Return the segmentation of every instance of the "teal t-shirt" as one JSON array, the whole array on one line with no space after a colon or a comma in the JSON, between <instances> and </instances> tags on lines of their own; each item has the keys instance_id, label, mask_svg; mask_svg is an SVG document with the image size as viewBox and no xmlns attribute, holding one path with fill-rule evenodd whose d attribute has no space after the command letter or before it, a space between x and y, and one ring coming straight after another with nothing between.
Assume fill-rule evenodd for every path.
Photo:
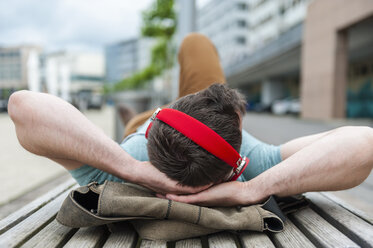
<instances>
[{"instance_id":1,"label":"teal t-shirt","mask_svg":"<svg viewBox=\"0 0 373 248\"><path fill-rule=\"evenodd\" d=\"M257 139L243 130L242 135L242 143L240 151L240 154L249 158L250 162L241 176L236 180L243 181L247 181L255 177L266 170L281 162L280 146L270 145L262 142ZM138 128L136 133L130 135L124 139L120 146L130 155L134 158L140 161L149 161L147 150L147 140L145 137L145 132L150 120L149 120ZM93 181L95 181L101 184L106 180L113 181L122 182L125 181L105 172L88 165L85 165L77 169L69 171L71 174L77 181L81 185L85 185Z\"/></svg>"}]
</instances>

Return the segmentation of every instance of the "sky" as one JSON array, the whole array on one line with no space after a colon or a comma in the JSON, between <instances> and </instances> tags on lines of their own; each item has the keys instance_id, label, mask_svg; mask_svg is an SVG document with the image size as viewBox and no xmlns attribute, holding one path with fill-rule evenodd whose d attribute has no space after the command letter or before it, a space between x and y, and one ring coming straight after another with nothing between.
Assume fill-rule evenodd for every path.
<instances>
[{"instance_id":1,"label":"sky","mask_svg":"<svg viewBox=\"0 0 373 248\"><path fill-rule=\"evenodd\" d=\"M103 46L112 43L122 40L135 37L140 35L141 17L141 11L147 8L152 2L152 0L0 0L0 46L8 46L24 44L38 45L42 47L47 51L65 50L74 51L98 51L102 50ZM198 7L203 5L210 0L197 0Z\"/></svg>"}]
</instances>

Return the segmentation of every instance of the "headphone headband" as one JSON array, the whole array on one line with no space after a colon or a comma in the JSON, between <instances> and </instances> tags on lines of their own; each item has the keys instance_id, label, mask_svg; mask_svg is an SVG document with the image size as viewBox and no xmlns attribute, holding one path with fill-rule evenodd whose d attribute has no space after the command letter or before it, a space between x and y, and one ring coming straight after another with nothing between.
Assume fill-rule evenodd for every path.
<instances>
[{"instance_id":1,"label":"headphone headband","mask_svg":"<svg viewBox=\"0 0 373 248\"><path fill-rule=\"evenodd\" d=\"M175 129L209 152L228 164L234 169L232 174L229 180L235 181L242 173L248 164L249 163L249 159L241 155L225 140L213 130L198 120L178 110L168 108L162 109L158 108L153 114L150 120L153 121L157 118ZM148 137L148 133L152 126L152 121L148 126L145 136Z\"/></svg>"}]
</instances>

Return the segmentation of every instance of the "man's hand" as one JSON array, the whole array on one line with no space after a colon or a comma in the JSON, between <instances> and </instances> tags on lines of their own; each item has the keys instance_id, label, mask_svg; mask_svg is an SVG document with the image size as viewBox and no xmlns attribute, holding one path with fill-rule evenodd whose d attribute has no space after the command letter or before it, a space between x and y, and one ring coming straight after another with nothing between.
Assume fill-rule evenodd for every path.
<instances>
[{"instance_id":1,"label":"man's hand","mask_svg":"<svg viewBox=\"0 0 373 248\"><path fill-rule=\"evenodd\" d=\"M235 181L233 182L228 182L216 185L201 192L194 194L186 195L166 194L165 198L181 202L200 205L205 206L226 206L249 205L254 204L259 202L265 198L260 196L260 192L257 192L254 187L250 187L249 182L241 182ZM163 197L162 195L158 195L159 197Z\"/></svg>"},{"instance_id":2,"label":"man's hand","mask_svg":"<svg viewBox=\"0 0 373 248\"><path fill-rule=\"evenodd\" d=\"M163 173L156 168L149 162L140 162L134 167L136 176L134 182L142 185L158 193L163 194L171 193L176 194L187 194L196 193L201 191L211 186L211 185L196 187L181 186L175 181L169 178Z\"/></svg>"}]
</instances>

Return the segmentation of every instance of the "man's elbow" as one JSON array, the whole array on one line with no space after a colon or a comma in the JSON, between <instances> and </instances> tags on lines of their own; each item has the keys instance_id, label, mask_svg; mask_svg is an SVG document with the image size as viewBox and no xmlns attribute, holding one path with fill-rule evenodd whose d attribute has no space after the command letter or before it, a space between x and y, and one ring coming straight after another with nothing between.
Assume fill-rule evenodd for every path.
<instances>
[{"instance_id":1,"label":"man's elbow","mask_svg":"<svg viewBox=\"0 0 373 248\"><path fill-rule=\"evenodd\" d=\"M30 96L31 92L25 90L21 90L14 93L10 96L8 104L8 113L10 117L14 123L19 123L23 121L29 112L27 109L29 104L27 103Z\"/></svg>"},{"instance_id":2,"label":"man's elbow","mask_svg":"<svg viewBox=\"0 0 373 248\"><path fill-rule=\"evenodd\" d=\"M362 141L371 147L373 147L373 128L366 126L347 126L339 128L337 130L340 134L349 136L351 138L357 139Z\"/></svg>"},{"instance_id":3,"label":"man's elbow","mask_svg":"<svg viewBox=\"0 0 373 248\"><path fill-rule=\"evenodd\" d=\"M363 127L364 129L363 131L368 139L370 143L370 147L372 147L373 149L373 128L369 127L365 126L367 127Z\"/></svg>"}]
</instances>

